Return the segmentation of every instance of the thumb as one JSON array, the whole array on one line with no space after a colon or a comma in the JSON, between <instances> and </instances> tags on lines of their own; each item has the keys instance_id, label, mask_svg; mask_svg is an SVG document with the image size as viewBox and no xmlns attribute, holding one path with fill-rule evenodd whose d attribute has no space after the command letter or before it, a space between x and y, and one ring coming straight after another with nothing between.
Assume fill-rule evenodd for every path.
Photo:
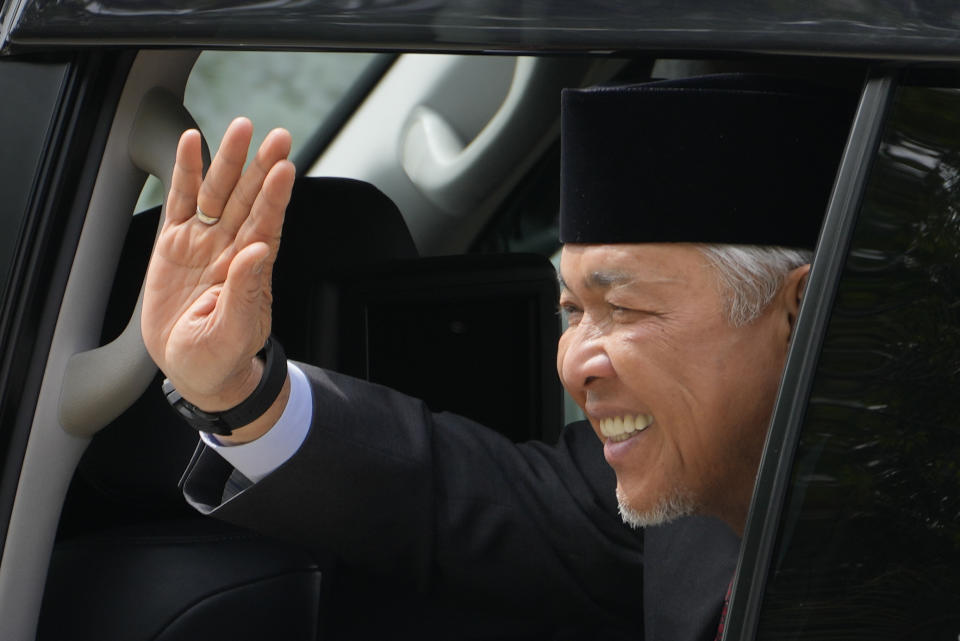
<instances>
[{"instance_id":1,"label":"thumb","mask_svg":"<svg viewBox=\"0 0 960 641\"><path fill-rule=\"evenodd\" d=\"M254 351L260 348L269 335L271 322L271 285L269 277L271 270L266 267L270 252L268 244L258 241L246 247L237 254L231 262L224 285L217 302L218 312L218 323L223 325L225 335L234 337L242 345L250 346L255 345Z\"/></svg>"}]
</instances>

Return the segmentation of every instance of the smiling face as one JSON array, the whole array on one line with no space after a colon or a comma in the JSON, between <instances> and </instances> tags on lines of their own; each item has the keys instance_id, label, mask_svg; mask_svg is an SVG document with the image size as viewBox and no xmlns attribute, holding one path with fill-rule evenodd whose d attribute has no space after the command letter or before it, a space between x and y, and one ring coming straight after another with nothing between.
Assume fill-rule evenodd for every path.
<instances>
[{"instance_id":1,"label":"smiling face","mask_svg":"<svg viewBox=\"0 0 960 641\"><path fill-rule=\"evenodd\" d=\"M741 532L785 357L798 299L790 285L803 276L792 273L782 291L757 320L743 327L733 327L726 318L723 297L713 268L693 244L569 245L564 246L561 262L561 307L570 322L558 346L558 371L565 387L582 409L604 444L604 455L616 473L621 506L634 515L638 524L662 522L692 511L717 515Z\"/></svg>"}]
</instances>

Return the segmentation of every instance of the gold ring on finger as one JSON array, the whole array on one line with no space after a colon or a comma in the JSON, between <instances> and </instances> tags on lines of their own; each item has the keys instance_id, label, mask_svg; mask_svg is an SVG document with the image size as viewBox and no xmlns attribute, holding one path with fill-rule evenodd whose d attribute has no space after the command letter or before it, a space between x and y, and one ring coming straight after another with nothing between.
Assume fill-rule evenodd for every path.
<instances>
[{"instance_id":1,"label":"gold ring on finger","mask_svg":"<svg viewBox=\"0 0 960 641\"><path fill-rule=\"evenodd\" d=\"M219 222L220 218L206 215L200 208L201 207L197 206L195 215L199 221L206 225L213 225Z\"/></svg>"}]
</instances>

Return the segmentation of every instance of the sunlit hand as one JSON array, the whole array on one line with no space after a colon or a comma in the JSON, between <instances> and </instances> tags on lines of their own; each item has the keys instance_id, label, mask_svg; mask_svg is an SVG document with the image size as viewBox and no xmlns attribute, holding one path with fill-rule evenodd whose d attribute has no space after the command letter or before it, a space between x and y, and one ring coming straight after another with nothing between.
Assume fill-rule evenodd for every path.
<instances>
[{"instance_id":1,"label":"sunlit hand","mask_svg":"<svg viewBox=\"0 0 960 641\"><path fill-rule=\"evenodd\" d=\"M231 123L205 178L202 174L201 138L195 129L181 135L166 210L166 219L156 242L146 278L141 326L145 344L152 358L185 399L207 411L221 411L236 405L254 392L263 370L255 355L269 336L271 325L271 275L280 240L284 213L290 197L295 174L294 165L287 160L291 144L290 134L280 128L269 133L247 170L242 172L252 134L251 121L240 117ZM196 216L198 206L208 216L219 218L217 224L207 225Z\"/></svg>"}]
</instances>

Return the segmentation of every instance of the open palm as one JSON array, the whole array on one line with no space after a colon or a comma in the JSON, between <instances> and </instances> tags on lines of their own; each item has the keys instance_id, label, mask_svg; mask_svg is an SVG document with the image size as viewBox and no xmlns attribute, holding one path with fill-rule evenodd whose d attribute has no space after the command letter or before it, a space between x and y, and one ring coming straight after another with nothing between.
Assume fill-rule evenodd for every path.
<instances>
[{"instance_id":1,"label":"open palm","mask_svg":"<svg viewBox=\"0 0 960 641\"><path fill-rule=\"evenodd\" d=\"M253 127L245 117L232 121L205 178L202 174L200 133L192 129L181 136L166 209L166 218L157 239L146 278L141 326L145 343L152 358L185 398L207 411L220 411L240 403L256 386L261 374L254 356L269 336L271 324L271 275L295 174L294 167L287 159L291 136L283 129L274 130L267 136L249 167L243 171ZM198 207L206 214L220 220L208 226L195 215Z\"/></svg>"}]
</instances>

